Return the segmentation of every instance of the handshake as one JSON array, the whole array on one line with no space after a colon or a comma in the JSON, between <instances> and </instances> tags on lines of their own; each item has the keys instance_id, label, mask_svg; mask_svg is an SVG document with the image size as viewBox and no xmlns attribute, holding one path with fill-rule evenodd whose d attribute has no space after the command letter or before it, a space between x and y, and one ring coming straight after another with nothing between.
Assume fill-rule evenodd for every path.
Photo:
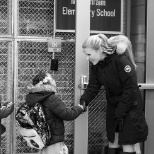
<instances>
[{"instance_id":1,"label":"handshake","mask_svg":"<svg viewBox=\"0 0 154 154\"><path fill-rule=\"evenodd\" d=\"M80 100L80 104L77 105L80 106L83 110L83 112L87 111L86 101L81 99Z\"/></svg>"}]
</instances>

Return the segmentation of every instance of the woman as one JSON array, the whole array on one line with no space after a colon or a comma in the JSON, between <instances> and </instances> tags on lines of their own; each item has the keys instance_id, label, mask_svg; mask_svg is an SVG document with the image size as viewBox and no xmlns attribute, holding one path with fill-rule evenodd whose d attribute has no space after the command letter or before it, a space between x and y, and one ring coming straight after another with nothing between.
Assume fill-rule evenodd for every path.
<instances>
[{"instance_id":1,"label":"woman","mask_svg":"<svg viewBox=\"0 0 154 154\"><path fill-rule=\"evenodd\" d=\"M106 91L107 106L106 117L106 126L107 136L109 143L108 154L113 154L117 153L126 154L135 154L134 144L145 141L147 139L148 131L148 127L145 120L143 109L143 104L141 94L137 82L136 69L137 67L135 63L133 58L132 47L130 40L126 36L122 35L115 36L108 39L104 34L94 35L87 38L83 44L83 51L87 58L92 64L89 79L89 83L87 88L82 96L81 95L80 104L86 104L86 106L93 100L98 93L102 85L105 87ZM123 151L119 151L120 147L122 145Z\"/></svg>"},{"instance_id":2,"label":"woman","mask_svg":"<svg viewBox=\"0 0 154 154\"><path fill-rule=\"evenodd\" d=\"M26 102L31 106L35 105L35 103L40 102L42 103L46 118L50 128L51 132L51 139L48 147L44 148L41 152L41 154L68 154L68 150L65 144L63 143L64 139L64 134L65 130L64 125L64 120L69 121L75 120L83 111L83 106L79 104L78 106L75 106L71 108L66 106L56 94L55 94L57 90L55 81L50 74L42 71L37 75L35 76L33 80L33 84L28 85L27 88L29 92L30 93L26 95Z\"/></svg>"}]
</instances>

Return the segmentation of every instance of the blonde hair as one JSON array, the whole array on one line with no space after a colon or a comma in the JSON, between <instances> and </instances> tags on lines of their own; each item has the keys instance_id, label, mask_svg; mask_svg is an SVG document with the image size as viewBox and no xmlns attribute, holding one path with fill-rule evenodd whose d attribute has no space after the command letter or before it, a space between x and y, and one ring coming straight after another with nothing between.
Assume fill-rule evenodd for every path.
<instances>
[{"instance_id":1,"label":"blonde hair","mask_svg":"<svg viewBox=\"0 0 154 154\"><path fill-rule=\"evenodd\" d=\"M134 58L134 56L132 50L132 44L130 40L128 39L129 38L123 35L118 35L116 36L110 37L108 40L108 44L110 47L114 47L119 45L117 44L123 43L125 46L125 50L123 51L124 52L119 54L125 54L128 58L133 64L136 70L137 66L135 63Z\"/></svg>"},{"instance_id":2,"label":"blonde hair","mask_svg":"<svg viewBox=\"0 0 154 154\"><path fill-rule=\"evenodd\" d=\"M101 48L105 48L106 50L111 47L108 46L108 38L103 34L99 34L97 35L93 35L87 38L84 42L82 46L83 49L87 48L91 48L95 50L99 50ZM109 55L111 53L108 53L108 51L104 51L103 49L103 52L107 52Z\"/></svg>"},{"instance_id":3,"label":"blonde hair","mask_svg":"<svg viewBox=\"0 0 154 154\"><path fill-rule=\"evenodd\" d=\"M107 50L103 50L103 52L109 55L113 54L116 51L117 54L125 54L133 64L136 70L137 66L134 61L134 57L132 51L132 45L130 41L127 37L123 35L119 35L111 37L109 39L103 34L96 34L98 35L93 35L87 38L84 42L82 46L83 49L87 48L91 48L95 50L99 50L100 48L104 48ZM120 50L120 46L122 45L125 47L121 49L123 50L121 52Z\"/></svg>"}]
</instances>

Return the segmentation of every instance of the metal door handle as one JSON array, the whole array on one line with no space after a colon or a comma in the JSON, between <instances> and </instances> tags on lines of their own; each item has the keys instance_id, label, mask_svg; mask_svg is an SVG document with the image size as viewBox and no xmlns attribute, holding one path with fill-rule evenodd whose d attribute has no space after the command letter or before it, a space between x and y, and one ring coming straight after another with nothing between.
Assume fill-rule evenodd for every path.
<instances>
[{"instance_id":1,"label":"metal door handle","mask_svg":"<svg viewBox=\"0 0 154 154\"><path fill-rule=\"evenodd\" d=\"M83 76L83 74L80 78L80 84L78 86L80 90L85 90L86 89L88 84L88 80L87 76Z\"/></svg>"},{"instance_id":2,"label":"metal door handle","mask_svg":"<svg viewBox=\"0 0 154 154\"><path fill-rule=\"evenodd\" d=\"M154 89L154 83L140 83L138 84L140 89Z\"/></svg>"}]
</instances>

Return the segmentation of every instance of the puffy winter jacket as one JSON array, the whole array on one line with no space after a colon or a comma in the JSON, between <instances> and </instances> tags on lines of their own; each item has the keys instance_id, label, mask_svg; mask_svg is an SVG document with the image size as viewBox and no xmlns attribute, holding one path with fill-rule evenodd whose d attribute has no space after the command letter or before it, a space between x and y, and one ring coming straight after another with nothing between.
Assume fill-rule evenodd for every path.
<instances>
[{"instance_id":1,"label":"puffy winter jacket","mask_svg":"<svg viewBox=\"0 0 154 154\"><path fill-rule=\"evenodd\" d=\"M77 106L71 107L71 108L66 106L58 96L53 92L48 91L48 92L44 90L44 86L42 92L41 87L39 87L39 91L37 87L34 91L33 89L33 93L30 92L26 97L26 99L27 103L31 106L33 106L35 103L40 102L42 103L47 121L50 127L52 137L51 138L51 143L49 144L53 144L55 143L64 141L64 135L65 131L64 124L64 120L69 121L71 121L77 118L83 111L83 110L81 107Z\"/></svg>"}]
</instances>

